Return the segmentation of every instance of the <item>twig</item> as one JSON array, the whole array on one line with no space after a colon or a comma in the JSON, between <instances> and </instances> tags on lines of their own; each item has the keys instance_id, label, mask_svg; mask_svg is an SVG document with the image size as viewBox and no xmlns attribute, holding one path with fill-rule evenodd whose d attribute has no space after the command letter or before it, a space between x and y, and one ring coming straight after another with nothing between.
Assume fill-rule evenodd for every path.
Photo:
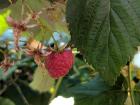
<instances>
[{"instance_id":1,"label":"twig","mask_svg":"<svg viewBox=\"0 0 140 105\"><path fill-rule=\"evenodd\" d=\"M7 89L7 85L5 85L1 91L0 89L0 95L2 95Z\"/></svg>"},{"instance_id":2,"label":"twig","mask_svg":"<svg viewBox=\"0 0 140 105\"><path fill-rule=\"evenodd\" d=\"M12 81L12 83L15 87L20 95L25 104L26 105L30 105L23 93L21 89L18 85L19 84L15 83L15 81Z\"/></svg>"},{"instance_id":3,"label":"twig","mask_svg":"<svg viewBox=\"0 0 140 105\"><path fill-rule=\"evenodd\" d=\"M0 91L0 95L1 95L6 91L8 87L12 85L12 83L10 81L8 84L4 85L3 89L1 90ZM16 78L12 81L16 81L18 79Z\"/></svg>"},{"instance_id":4,"label":"twig","mask_svg":"<svg viewBox=\"0 0 140 105\"><path fill-rule=\"evenodd\" d=\"M22 0L22 4L21 15L22 20L24 15L24 11L25 3L24 5L25 0Z\"/></svg>"}]
</instances>

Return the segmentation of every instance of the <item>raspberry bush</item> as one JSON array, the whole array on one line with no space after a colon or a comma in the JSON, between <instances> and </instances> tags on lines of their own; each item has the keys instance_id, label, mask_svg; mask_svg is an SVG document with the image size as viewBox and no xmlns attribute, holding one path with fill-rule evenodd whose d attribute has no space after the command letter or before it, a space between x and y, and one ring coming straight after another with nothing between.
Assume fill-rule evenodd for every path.
<instances>
[{"instance_id":1,"label":"raspberry bush","mask_svg":"<svg viewBox=\"0 0 140 105\"><path fill-rule=\"evenodd\" d=\"M71 103L75 105L140 105L139 96L140 96L139 89L140 91L139 80L140 79L139 60L140 32L140 17L139 13L140 7L140 0L1 0L0 3L0 105L50 105L57 103L57 101L68 105ZM63 101L59 100L57 97L63 99Z\"/></svg>"}]
</instances>

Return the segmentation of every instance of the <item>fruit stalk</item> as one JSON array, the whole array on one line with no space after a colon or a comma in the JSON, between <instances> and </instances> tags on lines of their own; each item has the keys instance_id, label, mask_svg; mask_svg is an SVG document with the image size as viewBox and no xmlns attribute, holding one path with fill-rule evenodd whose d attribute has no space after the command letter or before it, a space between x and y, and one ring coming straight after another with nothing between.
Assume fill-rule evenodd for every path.
<instances>
[{"instance_id":1,"label":"fruit stalk","mask_svg":"<svg viewBox=\"0 0 140 105\"><path fill-rule=\"evenodd\" d=\"M63 78L64 77L58 79L60 80L57 81L57 85L56 83L54 94L53 92L50 99L50 102L54 99L60 86L62 82Z\"/></svg>"}]
</instances>

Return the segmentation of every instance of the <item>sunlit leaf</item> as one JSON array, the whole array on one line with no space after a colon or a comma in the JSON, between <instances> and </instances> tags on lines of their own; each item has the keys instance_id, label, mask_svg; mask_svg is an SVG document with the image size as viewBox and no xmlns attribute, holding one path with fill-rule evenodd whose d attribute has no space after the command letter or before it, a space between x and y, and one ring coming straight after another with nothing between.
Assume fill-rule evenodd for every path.
<instances>
[{"instance_id":1,"label":"sunlit leaf","mask_svg":"<svg viewBox=\"0 0 140 105\"><path fill-rule=\"evenodd\" d=\"M6 17L10 14L10 10L9 10L5 12L0 14L0 37L5 30L6 32L6 30L8 27L7 20L6 22Z\"/></svg>"},{"instance_id":2,"label":"sunlit leaf","mask_svg":"<svg viewBox=\"0 0 140 105\"><path fill-rule=\"evenodd\" d=\"M33 80L30 85L32 89L36 90L42 93L43 92L49 91L51 87L52 88L54 85L55 79L54 79L51 77L49 75L46 69L40 68L42 67L38 67L35 72L34 75Z\"/></svg>"}]
</instances>

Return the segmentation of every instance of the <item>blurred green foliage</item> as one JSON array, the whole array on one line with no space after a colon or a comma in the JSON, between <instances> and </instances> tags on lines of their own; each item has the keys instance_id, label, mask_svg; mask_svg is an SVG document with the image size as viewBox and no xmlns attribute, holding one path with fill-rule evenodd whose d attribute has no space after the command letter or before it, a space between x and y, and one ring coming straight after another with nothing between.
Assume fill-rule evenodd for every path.
<instances>
[{"instance_id":1,"label":"blurred green foliage","mask_svg":"<svg viewBox=\"0 0 140 105\"><path fill-rule=\"evenodd\" d=\"M0 105L15 105L14 102L13 102L10 100L9 99L0 97Z\"/></svg>"}]
</instances>

